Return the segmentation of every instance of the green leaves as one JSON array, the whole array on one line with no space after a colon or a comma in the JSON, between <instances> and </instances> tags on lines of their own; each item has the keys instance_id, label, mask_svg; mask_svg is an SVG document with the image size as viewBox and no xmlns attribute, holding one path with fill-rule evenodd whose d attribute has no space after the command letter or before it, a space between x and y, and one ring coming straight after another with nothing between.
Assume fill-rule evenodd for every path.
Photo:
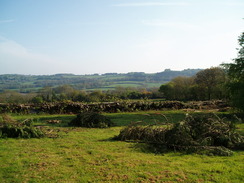
<instances>
[{"instance_id":1,"label":"green leaves","mask_svg":"<svg viewBox=\"0 0 244 183\"><path fill-rule=\"evenodd\" d=\"M234 63L224 64L224 65L227 69L227 73L229 77L229 80L227 84L227 88L229 89L231 100L234 107L235 107L244 113L244 69L244 31L238 39L240 47L238 54L238 56L235 60L234 58Z\"/></svg>"}]
</instances>

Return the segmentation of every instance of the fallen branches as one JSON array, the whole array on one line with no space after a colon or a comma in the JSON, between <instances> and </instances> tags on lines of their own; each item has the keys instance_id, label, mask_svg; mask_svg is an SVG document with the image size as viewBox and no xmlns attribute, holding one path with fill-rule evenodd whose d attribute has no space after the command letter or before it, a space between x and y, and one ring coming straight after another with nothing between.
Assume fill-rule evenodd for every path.
<instances>
[{"instance_id":1,"label":"fallen branches","mask_svg":"<svg viewBox=\"0 0 244 183\"><path fill-rule=\"evenodd\" d=\"M235 125L231 122L227 122L223 120L217 116L213 114L195 114L186 117L184 121L175 124L170 128L166 128L158 126L129 126L123 129L118 136L115 137L116 140L128 141L143 142L149 144L155 148L159 151L165 148L173 150L209 154L227 156L231 155L232 153L231 149L237 148L242 149L244 141L243 137L235 131Z\"/></svg>"}]
</instances>

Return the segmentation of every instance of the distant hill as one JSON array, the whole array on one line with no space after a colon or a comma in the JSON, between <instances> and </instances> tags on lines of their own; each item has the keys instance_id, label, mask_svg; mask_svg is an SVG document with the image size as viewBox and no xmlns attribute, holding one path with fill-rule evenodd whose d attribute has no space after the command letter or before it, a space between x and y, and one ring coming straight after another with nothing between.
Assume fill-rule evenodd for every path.
<instances>
[{"instance_id":1,"label":"distant hill","mask_svg":"<svg viewBox=\"0 0 244 183\"><path fill-rule=\"evenodd\" d=\"M62 85L70 85L77 89L84 90L108 90L113 89L117 87L136 87L149 88L158 87L162 84L167 82L178 76L193 76L202 69L187 69L180 71L175 71L167 69L162 72L157 73L149 74L142 72L132 72L124 74L118 73L107 73L99 75L100 74L84 75L65 74L45 75L28 75L8 74L0 75L0 92L3 92L5 90L12 90L24 93L35 92L44 87L54 87Z\"/></svg>"}]
</instances>

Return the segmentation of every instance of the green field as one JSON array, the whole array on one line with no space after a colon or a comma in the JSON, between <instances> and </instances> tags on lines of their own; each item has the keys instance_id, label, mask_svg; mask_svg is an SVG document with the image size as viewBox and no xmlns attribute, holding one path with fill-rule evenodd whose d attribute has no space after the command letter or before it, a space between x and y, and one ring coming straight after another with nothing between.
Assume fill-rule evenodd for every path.
<instances>
[{"instance_id":1,"label":"green field","mask_svg":"<svg viewBox=\"0 0 244 183\"><path fill-rule=\"evenodd\" d=\"M175 71L167 69L165 71L157 73L152 73L150 74L141 72L121 73L111 73L87 75L62 74L48 75L26 75L10 74L6 74L0 75L0 93L8 90L24 93L38 92L42 88L47 86L52 87L56 87L65 85L69 85L74 87L75 89L88 91L93 90L101 90L105 91L113 89L117 87L133 87L154 88L154 87L158 88L164 83L168 82L172 79L178 76L192 76L202 69L187 69L180 71Z\"/></svg>"},{"instance_id":2,"label":"green field","mask_svg":"<svg viewBox=\"0 0 244 183\"><path fill-rule=\"evenodd\" d=\"M67 123L76 116L74 115L11 115L15 120L22 120L31 117L37 126L44 126L52 133L58 134L58 138L24 139L0 139L0 178L1 182L15 183L20 182L61 182L65 183L70 182L222 182L243 182L244 178L244 151L235 151L233 156L228 157L187 154L176 152L169 152L162 154L156 154L150 151L145 144L139 143L132 143L116 141L110 139L118 134L123 127L131 122L141 121L153 123L161 121L166 122L174 122L182 120L186 114L181 111L167 111L161 112L149 111L147 112L105 114L118 126L107 129L93 129L68 127ZM50 125L46 122L50 119L59 119L63 123ZM244 124L238 124L238 129L242 134L244 131Z\"/></svg>"}]
</instances>

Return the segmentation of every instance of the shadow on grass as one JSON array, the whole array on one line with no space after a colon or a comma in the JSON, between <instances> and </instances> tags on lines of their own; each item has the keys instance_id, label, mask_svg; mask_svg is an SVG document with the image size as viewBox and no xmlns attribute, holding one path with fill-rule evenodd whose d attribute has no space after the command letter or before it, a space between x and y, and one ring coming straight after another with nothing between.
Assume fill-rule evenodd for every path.
<instances>
[{"instance_id":1,"label":"shadow on grass","mask_svg":"<svg viewBox=\"0 0 244 183\"><path fill-rule=\"evenodd\" d=\"M142 143L132 143L134 144L130 147L135 149L135 151L140 152L151 154L154 153L152 154L158 155L162 155L166 153L174 152L174 151L169 149L165 146L163 145L157 146L152 144Z\"/></svg>"},{"instance_id":2,"label":"shadow on grass","mask_svg":"<svg viewBox=\"0 0 244 183\"><path fill-rule=\"evenodd\" d=\"M73 116L50 116L46 117L42 117L36 118L33 119L35 127L36 126L41 126L58 127L69 127L68 123L75 117Z\"/></svg>"}]
</instances>

